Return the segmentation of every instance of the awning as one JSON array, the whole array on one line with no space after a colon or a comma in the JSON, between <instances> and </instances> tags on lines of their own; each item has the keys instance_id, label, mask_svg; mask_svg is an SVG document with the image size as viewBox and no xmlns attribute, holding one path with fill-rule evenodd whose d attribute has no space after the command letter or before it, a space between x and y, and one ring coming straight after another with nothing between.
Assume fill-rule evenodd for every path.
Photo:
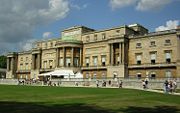
<instances>
[{"instance_id":1,"label":"awning","mask_svg":"<svg viewBox=\"0 0 180 113\"><path fill-rule=\"evenodd\" d=\"M73 70L54 70L54 71L46 73L43 73L38 76L74 76Z\"/></svg>"}]
</instances>

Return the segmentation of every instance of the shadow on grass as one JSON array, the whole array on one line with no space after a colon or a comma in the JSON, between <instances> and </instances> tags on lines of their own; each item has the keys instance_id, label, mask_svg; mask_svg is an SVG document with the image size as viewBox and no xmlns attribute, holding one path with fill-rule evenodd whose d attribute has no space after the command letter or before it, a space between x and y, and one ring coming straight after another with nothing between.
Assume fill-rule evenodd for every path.
<instances>
[{"instance_id":1,"label":"shadow on grass","mask_svg":"<svg viewBox=\"0 0 180 113\"><path fill-rule=\"evenodd\" d=\"M0 105L0 113L179 113L180 111L176 107L172 106L157 106L153 108L141 107L137 107L131 106L124 109L125 108L121 108L117 110L111 109L106 109L93 105L89 105L78 103L70 104L66 104L58 105L60 104L55 105L53 104L48 105L45 103L32 103L14 102L2 102L1 100Z\"/></svg>"},{"instance_id":2,"label":"shadow on grass","mask_svg":"<svg viewBox=\"0 0 180 113\"><path fill-rule=\"evenodd\" d=\"M180 109L176 109L178 108L174 106L156 106L152 108L148 107L150 108L144 107L137 107L131 106L127 108L122 110L123 109L120 109L118 110L124 113L180 113Z\"/></svg>"}]
</instances>

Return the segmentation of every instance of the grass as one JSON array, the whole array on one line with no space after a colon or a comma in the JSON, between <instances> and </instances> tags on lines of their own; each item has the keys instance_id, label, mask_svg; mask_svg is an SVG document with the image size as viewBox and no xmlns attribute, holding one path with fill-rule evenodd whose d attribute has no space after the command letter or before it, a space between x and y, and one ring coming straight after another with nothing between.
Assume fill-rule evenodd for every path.
<instances>
[{"instance_id":1,"label":"grass","mask_svg":"<svg viewBox=\"0 0 180 113\"><path fill-rule=\"evenodd\" d=\"M52 87L44 87L22 86L12 86L0 85L0 113L180 113L180 96L162 94L151 92L142 91L129 89L116 89L94 88L74 88Z\"/></svg>"}]
</instances>

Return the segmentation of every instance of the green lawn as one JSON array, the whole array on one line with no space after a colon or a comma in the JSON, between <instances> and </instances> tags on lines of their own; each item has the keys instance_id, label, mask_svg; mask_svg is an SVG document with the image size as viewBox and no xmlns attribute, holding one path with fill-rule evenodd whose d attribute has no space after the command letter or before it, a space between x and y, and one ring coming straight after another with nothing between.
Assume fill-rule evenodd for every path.
<instances>
[{"instance_id":1,"label":"green lawn","mask_svg":"<svg viewBox=\"0 0 180 113\"><path fill-rule=\"evenodd\" d=\"M0 113L180 113L180 96L170 95L143 91L127 89L116 89L94 88L72 88L52 87L48 87L14 86L10 86L0 85Z\"/></svg>"}]
</instances>

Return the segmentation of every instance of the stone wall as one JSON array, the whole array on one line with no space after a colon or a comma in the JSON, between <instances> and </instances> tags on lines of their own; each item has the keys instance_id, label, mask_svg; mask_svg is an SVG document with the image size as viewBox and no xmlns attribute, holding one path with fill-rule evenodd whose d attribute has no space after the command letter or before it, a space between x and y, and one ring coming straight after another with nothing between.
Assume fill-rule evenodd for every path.
<instances>
[{"instance_id":1,"label":"stone wall","mask_svg":"<svg viewBox=\"0 0 180 113\"><path fill-rule=\"evenodd\" d=\"M96 79L53 79L51 83L52 86L70 87L77 87L78 84L78 87L96 87ZM124 82L123 83L122 87L125 88L141 89L143 88L142 84L142 80L140 78L139 80L135 79L120 79ZM107 80L98 79L99 83L99 87L103 87L102 84L104 82L106 82L106 87L109 88L118 88L118 84L117 79L105 79ZM156 79L154 80L149 80L148 88L151 89L163 89L163 86L165 79L156 80ZM13 85L18 85L18 80L16 79L0 79L0 84ZM41 86L39 85L48 86L49 82L45 83L42 81L40 81L36 83L38 84L32 84L30 85L34 85ZM180 89L180 78L178 78L177 81L177 89ZM111 81L111 84L109 84L109 81ZM28 83L27 85L29 85Z\"/></svg>"}]
</instances>

